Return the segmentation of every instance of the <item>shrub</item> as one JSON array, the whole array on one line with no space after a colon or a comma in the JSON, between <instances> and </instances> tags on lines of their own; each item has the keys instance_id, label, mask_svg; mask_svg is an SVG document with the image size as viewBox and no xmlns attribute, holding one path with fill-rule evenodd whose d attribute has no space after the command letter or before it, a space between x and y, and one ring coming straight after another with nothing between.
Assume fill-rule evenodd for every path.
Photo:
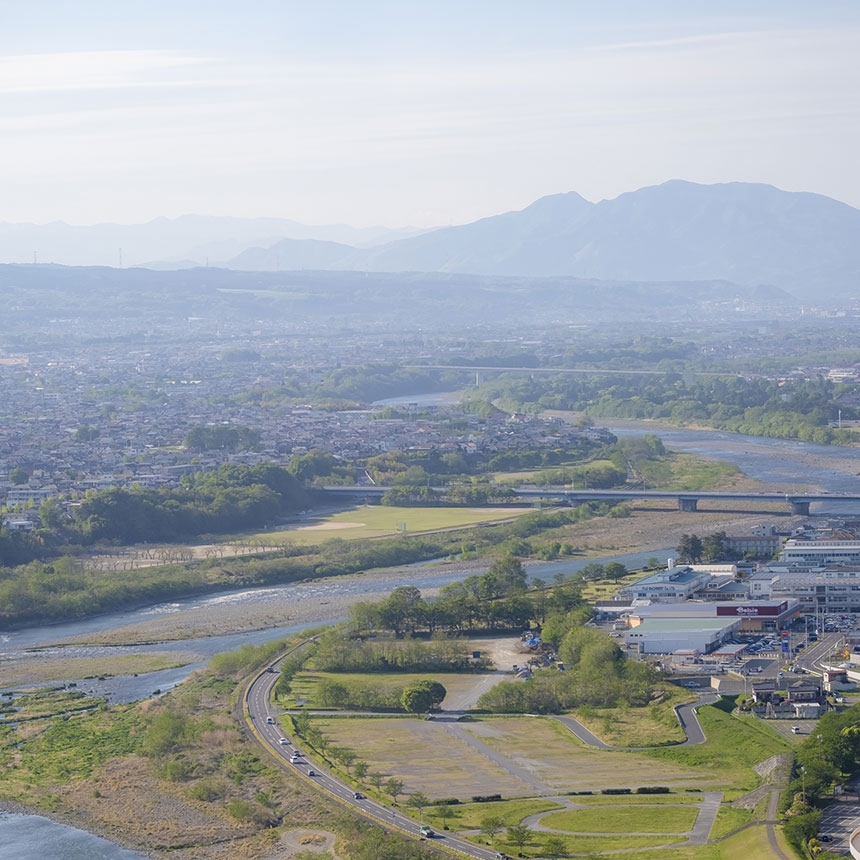
<instances>
[{"instance_id":1,"label":"shrub","mask_svg":"<svg viewBox=\"0 0 860 860\"><path fill-rule=\"evenodd\" d=\"M501 794L493 794L495 795L477 796L472 796L471 800L476 803L493 802L501 801L502 799Z\"/></svg>"}]
</instances>

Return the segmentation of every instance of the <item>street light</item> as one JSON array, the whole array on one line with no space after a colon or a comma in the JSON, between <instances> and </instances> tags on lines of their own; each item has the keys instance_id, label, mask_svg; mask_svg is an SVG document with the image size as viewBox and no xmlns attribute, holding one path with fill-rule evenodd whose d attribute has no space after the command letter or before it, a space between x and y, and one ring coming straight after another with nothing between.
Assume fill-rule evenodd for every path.
<instances>
[{"instance_id":1,"label":"street light","mask_svg":"<svg viewBox=\"0 0 860 860\"><path fill-rule=\"evenodd\" d=\"M822 735L817 733L818 747L818 761L821 762L822 756Z\"/></svg>"},{"instance_id":2,"label":"street light","mask_svg":"<svg viewBox=\"0 0 860 860\"><path fill-rule=\"evenodd\" d=\"M806 770L804 766L800 767L802 779L802 800L804 804L806 802L805 791L805 774Z\"/></svg>"}]
</instances>

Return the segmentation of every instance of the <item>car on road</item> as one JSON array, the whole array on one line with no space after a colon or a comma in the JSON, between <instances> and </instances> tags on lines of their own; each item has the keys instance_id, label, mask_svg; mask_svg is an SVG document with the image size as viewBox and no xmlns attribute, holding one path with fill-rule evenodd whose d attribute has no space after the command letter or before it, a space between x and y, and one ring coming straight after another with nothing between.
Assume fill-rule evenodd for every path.
<instances>
[{"instance_id":1,"label":"car on road","mask_svg":"<svg viewBox=\"0 0 860 860\"><path fill-rule=\"evenodd\" d=\"M278 742L282 745L288 745L289 742L287 738L283 737L281 737Z\"/></svg>"},{"instance_id":2,"label":"car on road","mask_svg":"<svg viewBox=\"0 0 860 860\"><path fill-rule=\"evenodd\" d=\"M798 726L792 726L791 729L791 733L794 734L800 734L802 729Z\"/></svg>"},{"instance_id":3,"label":"car on road","mask_svg":"<svg viewBox=\"0 0 860 860\"><path fill-rule=\"evenodd\" d=\"M365 796L360 792L353 792L353 798L357 800L360 800L365 799Z\"/></svg>"},{"instance_id":4,"label":"car on road","mask_svg":"<svg viewBox=\"0 0 860 860\"><path fill-rule=\"evenodd\" d=\"M435 836L434 831L430 827L426 825L422 825L419 830L419 835L426 838L431 838Z\"/></svg>"},{"instance_id":5,"label":"car on road","mask_svg":"<svg viewBox=\"0 0 860 860\"><path fill-rule=\"evenodd\" d=\"M272 725L276 722L275 721L273 717L269 716L266 720L267 724Z\"/></svg>"},{"instance_id":6,"label":"car on road","mask_svg":"<svg viewBox=\"0 0 860 860\"><path fill-rule=\"evenodd\" d=\"M511 860L511 858L507 854L502 852L498 852L495 856L495 860Z\"/></svg>"},{"instance_id":7,"label":"car on road","mask_svg":"<svg viewBox=\"0 0 860 860\"><path fill-rule=\"evenodd\" d=\"M312 777L316 776L316 772L312 769L311 768L308 772L308 776L311 777Z\"/></svg>"},{"instance_id":8,"label":"car on road","mask_svg":"<svg viewBox=\"0 0 860 860\"><path fill-rule=\"evenodd\" d=\"M294 755L290 758L290 763L293 764L297 764L301 763L301 759L298 756Z\"/></svg>"}]
</instances>

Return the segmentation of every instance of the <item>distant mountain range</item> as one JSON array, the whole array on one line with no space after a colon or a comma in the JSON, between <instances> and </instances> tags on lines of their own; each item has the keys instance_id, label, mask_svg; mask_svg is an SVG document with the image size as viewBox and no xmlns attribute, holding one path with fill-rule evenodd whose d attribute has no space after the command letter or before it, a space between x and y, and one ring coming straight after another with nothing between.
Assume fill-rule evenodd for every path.
<instances>
[{"instance_id":1,"label":"distant mountain range","mask_svg":"<svg viewBox=\"0 0 860 860\"><path fill-rule=\"evenodd\" d=\"M770 185L743 183L704 185L675 180L592 204L574 192L541 198L529 207L460 226L439 229L364 249L334 242L284 240L266 248L251 248L225 262L225 267L255 271L310 269L381 271L415 271L539 277L570 277L620 281L690 281L725 280L746 286L771 285L787 289L802 298L860 294L860 210L819 194L784 192Z\"/></svg>"},{"instance_id":2,"label":"distant mountain range","mask_svg":"<svg viewBox=\"0 0 860 860\"><path fill-rule=\"evenodd\" d=\"M781 191L773 186L747 183L704 185L675 180L593 204L574 192L543 197L526 208L459 226L431 230L310 226L282 219L241 219L190 215L175 219L160 218L140 225L0 224L0 261L31 262L34 250L40 263L118 266L121 248L123 265L173 270L206 266L254 272L319 271L411 272L648 283L731 282L745 287L770 286L786 290L805 301L860 295L860 210L822 195Z\"/></svg>"},{"instance_id":3,"label":"distant mountain range","mask_svg":"<svg viewBox=\"0 0 860 860\"><path fill-rule=\"evenodd\" d=\"M174 269L201 266L230 258L253 246L264 248L286 239L343 243L354 249L415 235L423 231L417 228L392 229L384 227L355 228L345 225L310 226L286 219L270 218L249 219L212 216L185 215L174 219L158 218L146 223L125 225L108 223L85 226L71 225L61 222L40 225L25 223L0 223L0 263L30 263L35 258L40 263L82 266L144 266L161 269Z\"/></svg>"}]
</instances>

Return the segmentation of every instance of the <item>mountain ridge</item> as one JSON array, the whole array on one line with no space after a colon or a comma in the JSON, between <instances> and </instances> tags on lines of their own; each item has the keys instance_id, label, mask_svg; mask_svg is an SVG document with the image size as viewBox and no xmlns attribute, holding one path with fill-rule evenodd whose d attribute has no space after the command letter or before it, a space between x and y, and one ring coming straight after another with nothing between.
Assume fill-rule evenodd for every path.
<instances>
[{"instance_id":1,"label":"mountain ridge","mask_svg":"<svg viewBox=\"0 0 860 860\"><path fill-rule=\"evenodd\" d=\"M602 280L679 281L723 279L748 286L771 284L806 297L819 296L822 290L843 295L860 286L860 209L813 192L785 192L771 185L736 182L704 185L683 180L672 180L591 204L574 191L543 197L525 208L454 227L445 227L364 249L335 248L327 261L315 255L314 268L368 271L427 271L534 277L571 277ZM274 270L274 256L280 269L303 268L298 257L291 259L298 247L277 243L269 249L249 249L223 265L257 271Z\"/></svg>"}]
</instances>

